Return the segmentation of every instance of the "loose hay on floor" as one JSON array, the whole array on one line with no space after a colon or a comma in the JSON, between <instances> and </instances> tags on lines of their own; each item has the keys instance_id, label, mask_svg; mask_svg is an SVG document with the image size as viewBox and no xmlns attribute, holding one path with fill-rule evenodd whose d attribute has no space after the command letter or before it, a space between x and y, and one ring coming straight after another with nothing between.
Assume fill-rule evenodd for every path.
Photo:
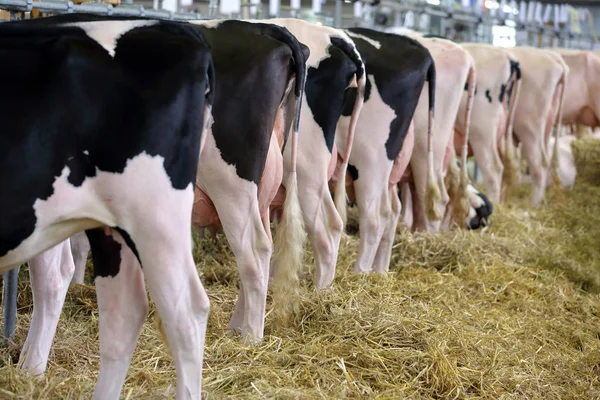
<instances>
[{"instance_id":1,"label":"loose hay on floor","mask_svg":"<svg viewBox=\"0 0 600 400\"><path fill-rule=\"evenodd\" d=\"M302 299L294 328L280 329L268 314L264 342L259 347L246 347L225 333L236 300L239 281L233 258L222 235L216 243L209 240L198 241L195 251L198 267L212 302L205 353L204 390L207 399L236 398L358 398L398 399L404 395L413 398L598 398L600 387L600 188L579 184L571 191L567 191L565 204L547 204L538 210L496 206L491 228L486 233L459 231L440 234L412 234L399 229L392 257L392 270L387 278L351 274L358 245L357 237L344 238L334 289L316 294L308 281L313 267L307 267L303 277ZM30 322L31 296L27 282L20 286L17 343L0 354L0 398L72 398L89 397L96 381L99 360L96 297L92 286L71 287L51 354L47 377L40 382L24 377L11 364L18 356ZM174 398L175 375L172 361L161 342L152 311L141 335L122 395L131 399ZM307 254L306 264L312 265L312 256Z\"/></svg>"},{"instance_id":2,"label":"loose hay on floor","mask_svg":"<svg viewBox=\"0 0 600 400\"><path fill-rule=\"evenodd\" d=\"M590 136L586 136L571 142L571 147L573 154L575 166L577 171L577 175L576 179L579 181L591 184L596 186L600 186L600 139Z\"/></svg>"}]
</instances>

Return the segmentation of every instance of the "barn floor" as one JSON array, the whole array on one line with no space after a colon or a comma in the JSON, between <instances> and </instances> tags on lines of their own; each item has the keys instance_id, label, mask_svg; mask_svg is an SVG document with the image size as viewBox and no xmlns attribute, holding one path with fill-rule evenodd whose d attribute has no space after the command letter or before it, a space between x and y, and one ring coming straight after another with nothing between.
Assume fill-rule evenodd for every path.
<instances>
[{"instance_id":1,"label":"barn floor","mask_svg":"<svg viewBox=\"0 0 600 400\"><path fill-rule=\"evenodd\" d=\"M272 314L267 316L265 340L259 347L246 347L224 333L237 296L237 273L223 236L215 243L205 239L197 245L199 269L212 302L205 354L204 386L205 398L376 398L380 399L417 398L598 398L600 394L600 188L579 184L563 198L534 211L526 206L527 189L516 190L512 208L496 207L491 227L486 233L461 231L434 235L399 232L392 259L392 271L388 277L351 275L357 248L357 237L345 238L333 291L316 294L309 283L303 288L300 311L292 328L279 328ZM71 287L50 359L47 376L40 382L22 376L9 364L17 358L30 322L31 292L22 274L17 335L15 346L0 348L0 399L89 398L95 385L99 362L96 299L93 286ZM132 399L174 398L174 366L159 336L152 310L141 336L121 397Z\"/></svg>"}]
</instances>

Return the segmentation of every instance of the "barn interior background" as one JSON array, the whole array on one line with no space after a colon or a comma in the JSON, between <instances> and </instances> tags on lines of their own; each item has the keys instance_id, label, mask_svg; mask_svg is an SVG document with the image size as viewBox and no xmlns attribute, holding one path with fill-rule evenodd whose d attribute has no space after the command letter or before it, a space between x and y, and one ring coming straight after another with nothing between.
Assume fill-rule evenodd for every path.
<instances>
[{"instance_id":1,"label":"barn interior background","mask_svg":"<svg viewBox=\"0 0 600 400\"><path fill-rule=\"evenodd\" d=\"M589 392L600 364L597 348L600 337L594 318L600 283L593 266L598 229L599 204L586 201L599 193L583 186L569 198L574 202L568 211L554 204L537 213L521 211L499 213L488 235L473 236L461 232L444 236L422 235L416 239L404 231L392 262L412 266L398 272L398 279L376 280L377 290L369 282L346 276L334 291L322 297L306 296L300 305L313 323L307 331L282 344L275 335L264 346L272 351L246 349L220 331L231 312L232 300L217 302L210 319L208 363L212 367L205 386L213 393L228 395L237 390L246 396L254 390L273 394L276 386L287 389L314 386L311 371L319 374L323 393L341 393L349 398L366 398L372 389L397 394L391 376L407 376L406 391L431 398L458 397L457 388L480 385L476 392L491 396L513 390L540 398L592 398L600 392ZM519 45L589 49L599 49L600 1L582 0L566 4L553 1L439 0L285 0L106 0L102 1L22 0L0 0L0 20L31 18L57 13L82 12L104 15L128 15L174 19L295 17L332 27L361 26L390 31L402 26L463 42L482 42L507 47ZM79 286L69 292L65 309L69 323L60 325L54 347L55 359L63 361L44 385L37 387L7 368L0 377L0 399L5 388L26 398L72 398L92 390L97 360L87 353L99 353L90 341L97 333L87 317L98 311L92 286ZM167 393L174 378L154 325L146 324L127 384L129 390L148 390L148 381ZM216 298L235 299L235 263L222 236L216 246L204 241L196 250L208 256L201 266ZM16 336L22 339L26 333L31 303L31 289L22 281L19 293L21 319ZM340 260L342 275L356 256L357 243L352 241ZM15 316L4 311L3 338L15 335ZM17 291L3 298L6 310L16 309ZM352 386L350 372L370 383L364 387ZM364 338L384 343L379 347L365 348L359 341ZM5 279L17 286L17 270L7 273ZM359 375L352 363L369 365L369 370ZM358 349L360 361L346 356ZM65 385L59 376L73 376ZM279 367L293 359L293 367ZM487 327L490 320L502 321L496 325ZM18 354L18 347L9 349L9 354ZM349 303L358 309L351 316ZM373 367L376 358L384 367ZM461 296L463 290L471 291L469 296ZM464 366L452 360L467 361ZM483 343L478 349L471 343ZM317 389L308 394L317 397ZM473 260L489 267L479 267ZM333 330L343 335L331 336Z\"/></svg>"},{"instance_id":2,"label":"barn interior background","mask_svg":"<svg viewBox=\"0 0 600 400\"><path fill-rule=\"evenodd\" d=\"M588 49L600 48L597 33L600 29L600 2L593 0L572 1L567 4L551 0L542 2L506 0L372 0L365 1L345 0L292 0L288 2L279 0L131 0L77 0L73 1L53 0L0 0L1 20L36 17L52 13L83 12L108 15L138 15L168 19L237 18L244 19L278 17L294 17L333 27L360 26L391 31L395 28L404 27L445 37L460 42L482 42L507 47L524 44L540 47L562 47Z\"/></svg>"}]
</instances>

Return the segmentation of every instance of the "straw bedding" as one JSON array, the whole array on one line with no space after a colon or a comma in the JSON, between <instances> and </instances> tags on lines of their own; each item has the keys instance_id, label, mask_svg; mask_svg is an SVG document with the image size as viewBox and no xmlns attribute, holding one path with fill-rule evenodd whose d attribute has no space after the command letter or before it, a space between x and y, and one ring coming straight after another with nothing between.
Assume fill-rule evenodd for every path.
<instances>
[{"instance_id":1,"label":"straw bedding","mask_svg":"<svg viewBox=\"0 0 600 400\"><path fill-rule=\"evenodd\" d=\"M318 398L381 399L418 398L598 398L600 394L600 188L579 181L560 201L549 201L538 210L527 209L527 189L516 188L511 208L496 206L491 228L485 233L461 231L436 234L412 234L399 228L388 277L351 274L358 246L357 236L344 237L334 289L316 294L310 281L313 258L307 251L299 309L290 326L282 327L271 313L267 315L264 343L256 347L245 346L225 331L235 303L239 281L233 258L223 237L198 241L195 250L198 268L212 303L205 354L204 391L207 399L236 398L314 399ZM31 294L23 271L20 288L17 342L0 350L0 399L90 398L96 380L99 362L96 297L93 286L71 286L50 357L48 373L39 383L18 372L12 364L17 358L30 322ZM152 308L138 343L121 398L134 399L174 398L175 374L172 361L160 339Z\"/></svg>"},{"instance_id":2,"label":"straw bedding","mask_svg":"<svg viewBox=\"0 0 600 400\"><path fill-rule=\"evenodd\" d=\"M575 165L577 172L577 179L600 187L600 139L592 136L586 136L577 140L576 140L571 143Z\"/></svg>"}]
</instances>

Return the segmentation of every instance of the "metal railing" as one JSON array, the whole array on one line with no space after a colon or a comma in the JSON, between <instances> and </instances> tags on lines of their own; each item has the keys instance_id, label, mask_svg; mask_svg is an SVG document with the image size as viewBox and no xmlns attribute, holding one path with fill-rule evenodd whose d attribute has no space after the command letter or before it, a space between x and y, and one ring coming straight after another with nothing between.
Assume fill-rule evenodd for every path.
<instances>
[{"instance_id":1,"label":"metal railing","mask_svg":"<svg viewBox=\"0 0 600 400\"><path fill-rule=\"evenodd\" d=\"M138 6L130 4L125 4L115 7L111 4L94 2L75 4L71 1L55 1L57 2L45 1L35 2L31 0L0 0L0 9L15 12L30 12L35 8L41 12L58 14L69 13L84 13L111 16L147 17L160 19L177 20L193 20L202 19L201 13L176 13L166 10L147 9L142 6Z\"/></svg>"}]
</instances>

